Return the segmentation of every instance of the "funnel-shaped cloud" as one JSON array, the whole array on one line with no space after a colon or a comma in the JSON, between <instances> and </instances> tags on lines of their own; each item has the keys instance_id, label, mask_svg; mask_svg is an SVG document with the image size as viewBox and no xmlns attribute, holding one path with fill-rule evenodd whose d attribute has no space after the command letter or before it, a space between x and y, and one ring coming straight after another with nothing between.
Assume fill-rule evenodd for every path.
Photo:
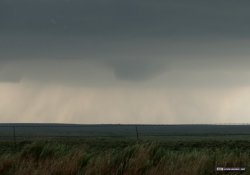
<instances>
[{"instance_id":1,"label":"funnel-shaped cloud","mask_svg":"<svg viewBox=\"0 0 250 175\"><path fill-rule=\"evenodd\" d=\"M249 33L250 25L248 21L250 13L247 7L250 5L249 1L216 1L202 2L197 0L187 1L182 0L176 1L159 1L153 2L149 1L133 0L124 1L110 0L103 2L99 0L88 0L84 1L76 0L25 0L21 1L15 0L1 0L0 8L0 81L6 81L17 82L28 77L37 81L47 79L46 76L51 77L57 74L81 82L87 74L80 70L85 69L89 62L94 63L97 67L93 66L91 70L106 69L118 79L127 80L148 80L158 76L166 71L188 69L229 69L233 71L240 69L248 64L249 46ZM65 66L66 62L77 62L81 60L77 68ZM50 64L55 64L54 69L48 68ZM91 79L93 74L89 74L87 79ZM49 71L52 76L47 76ZM54 76L56 82L58 77Z\"/></svg>"}]
</instances>

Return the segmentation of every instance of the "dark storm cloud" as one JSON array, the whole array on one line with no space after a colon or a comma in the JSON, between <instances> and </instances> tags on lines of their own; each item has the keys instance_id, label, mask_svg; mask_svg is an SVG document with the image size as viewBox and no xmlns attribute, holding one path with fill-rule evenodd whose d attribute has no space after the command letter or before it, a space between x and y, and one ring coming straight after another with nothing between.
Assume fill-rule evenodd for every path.
<instances>
[{"instance_id":1,"label":"dark storm cloud","mask_svg":"<svg viewBox=\"0 0 250 175\"><path fill-rule=\"evenodd\" d=\"M163 72L166 68L179 63L197 64L197 68L204 62L214 65L219 56L233 55L238 56L240 54L246 55L249 53L245 46L234 44L231 46L223 45L227 42L234 42L242 38L249 38L250 23L248 22L250 15L249 9L250 1L223 0L217 1L179 0L171 1L129 0L125 1L119 0L108 0L106 1L96 0L3 0L0 3L0 64L3 65L8 62L24 60L57 59L59 63L62 60L78 59L89 61L89 60L103 64L110 68L118 78L132 80L144 80ZM15 81L22 77L21 72L17 77L15 73L21 71L12 71L13 75L2 75L1 81L5 80ZM221 46L215 42L219 38L225 39ZM218 62L225 62L226 58L220 58ZM209 61L206 60L209 54L213 58Z\"/></svg>"},{"instance_id":2,"label":"dark storm cloud","mask_svg":"<svg viewBox=\"0 0 250 175\"><path fill-rule=\"evenodd\" d=\"M119 0L109 0L105 1L97 0L55 0L51 1L47 0L2 0L0 3L1 17L0 15L1 25L1 31L23 32L29 34L31 33L67 35L104 36L104 35L113 36L155 36L164 37L168 36L213 35L231 35L242 36L249 35L249 29L250 25L248 21L250 14L248 7L250 5L249 1L219 0L221 1L200 1L196 0L186 1L183 0L171 1L130 0L125 1Z\"/></svg>"}]
</instances>

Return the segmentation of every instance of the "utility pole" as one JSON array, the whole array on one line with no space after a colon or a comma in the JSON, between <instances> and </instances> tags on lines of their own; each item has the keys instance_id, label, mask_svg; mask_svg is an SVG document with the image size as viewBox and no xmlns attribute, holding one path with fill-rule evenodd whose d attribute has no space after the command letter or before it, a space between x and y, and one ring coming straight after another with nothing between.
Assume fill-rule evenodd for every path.
<instances>
[{"instance_id":1,"label":"utility pole","mask_svg":"<svg viewBox=\"0 0 250 175\"><path fill-rule=\"evenodd\" d=\"M135 128L136 130L136 135L138 141L139 139L139 135L137 126L137 124Z\"/></svg>"},{"instance_id":2,"label":"utility pole","mask_svg":"<svg viewBox=\"0 0 250 175\"><path fill-rule=\"evenodd\" d=\"M13 132L13 137L14 149L16 149L16 129L14 125L12 126Z\"/></svg>"}]
</instances>

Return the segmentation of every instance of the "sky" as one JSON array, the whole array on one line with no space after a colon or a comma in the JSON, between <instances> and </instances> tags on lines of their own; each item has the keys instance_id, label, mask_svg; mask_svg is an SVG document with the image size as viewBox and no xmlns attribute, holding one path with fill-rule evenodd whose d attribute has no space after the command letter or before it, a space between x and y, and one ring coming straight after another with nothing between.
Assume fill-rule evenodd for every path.
<instances>
[{"instance_id":1,"label":"sky","mask_svg":"<svg viewBox=\"0 0 250 175\"><path fill-rule=\"evenodd\" d=\"M125 0L29 0L0 0L0 122L32 122L101 124L105 123L122 124L195 124L250 123L250 44L249 1L221 0L202 1L198 0Z\"/></svg>"}]
</instances>

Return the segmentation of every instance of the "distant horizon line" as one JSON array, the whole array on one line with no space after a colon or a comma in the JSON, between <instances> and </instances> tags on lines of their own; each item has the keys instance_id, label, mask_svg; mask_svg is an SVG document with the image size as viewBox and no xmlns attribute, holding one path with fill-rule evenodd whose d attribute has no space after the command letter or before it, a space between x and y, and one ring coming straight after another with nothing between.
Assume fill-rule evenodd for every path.
<instances>
[{"instance_id":1,"label":"distant horizon line","mask_svg":"<svg viewBox=\"0 0 250 175\"><path fill-rule=\"evenodd\" d=\"M0 125L20 125L24 124L31 125L29 124L42 125L46 124L51 125L163 125L161 126L168 125L250 125L250 123L165 123L161 124L157 123L73 123L51 122L0 122Z\"/></svg>"}]
</instances>

